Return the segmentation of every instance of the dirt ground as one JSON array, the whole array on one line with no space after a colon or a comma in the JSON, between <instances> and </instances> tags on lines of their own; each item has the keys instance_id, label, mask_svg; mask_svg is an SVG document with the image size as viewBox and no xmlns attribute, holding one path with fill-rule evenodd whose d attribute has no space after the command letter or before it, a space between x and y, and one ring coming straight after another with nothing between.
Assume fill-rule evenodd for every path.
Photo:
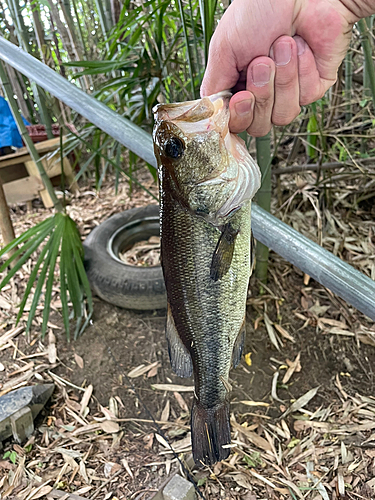
<instances>
[{"instance_id":1,"label":"dirt ground","mask_svg":"<svg viewBox=\"0 0 375 500\"><path fill-rule=\"evenodd\" d=\"M269 283L264 294L258 295L259 284L252 277L248 297L245 355L230 377L232 388L231 406L234 449L230 459L212 469L193 470L193 476L206 500L220 498L253 500L270 499L375 499L375 433L374 371L375 367L375 330L372 322L278 256L271 253ZM15 307L11 298L20 295L23 286L17 281L1 295L10 307L2 306L0 328L0 391L29 383L53 381L57 386L52 400L36 421L36 434L31 440L31 450L6 441L3 453L14 450L17 458L13 464L8 457L0 459L0 484L4 498L40 498L57 489L93 499L149 499L171 473L179 469L178 457L189 467L190 459L189 411L192 400L192 379L180 379L171 371L164 332L165 311L136 312L120 309L95 298L95 311L89 326L77 341L67 344L58 307L50 318L48 338L40 339L39 320L28 339L21 333L8 340L7 332L14 330ZM71 213L76 215L83 235L107 216L124 208L120 192L115 198L109 186L99 199L90 193L78 203L72 204ZM314 211L308 212L304 227L295 210L292 223L305 233L309 231ZM137 191L125 208L151 201ZM17 212L13 217L22 228L30 222L30 214ZM370 219L359 214L358 225L363 228ZM337 252L346 252L347 261L352 248L344 245ZM20 479L12 489L12 478L18 474ZM374 263L363 260L363 271ZM166 439L172 444L175 454L169 449ZM38 209L35 216L42 216L44 210ZM53 299L58 301L58 288Z\"/></svg>"}]
</instances>

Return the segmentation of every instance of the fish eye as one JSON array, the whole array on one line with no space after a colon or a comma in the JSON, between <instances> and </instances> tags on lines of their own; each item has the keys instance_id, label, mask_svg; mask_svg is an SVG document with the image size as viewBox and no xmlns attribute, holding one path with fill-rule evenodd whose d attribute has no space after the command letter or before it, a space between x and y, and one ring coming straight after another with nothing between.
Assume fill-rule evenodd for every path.
<instances>
[{"instance_id":1,"label":"fish eye","mask_svg":"<svg viewBox=\"0 0 375 500\"><path fill-rule=\"evenodd\" d=\"M182 140L177 137L171 137L166 141L165 146L165 154L169 157L175 159L181 157L185 149Z\"/></svg>"}]
</instances>

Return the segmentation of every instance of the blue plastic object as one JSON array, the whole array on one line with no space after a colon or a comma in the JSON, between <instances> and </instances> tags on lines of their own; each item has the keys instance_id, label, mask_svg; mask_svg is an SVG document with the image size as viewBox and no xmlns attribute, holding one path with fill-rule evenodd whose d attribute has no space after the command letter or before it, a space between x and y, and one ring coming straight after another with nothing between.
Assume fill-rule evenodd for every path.
<instances>
[{"instance_id":1,"label":"blue plastic object","mask_svg":"<svg viewBox=\"0 0 375 500\"><path fill-rule=\"evenodd\" d=\"M16 148L20 148L23 147L22 139L10 109L8 102L4 98L0 96L0 148L8 147L12 146ZM23 118L25 125L30 125L27 120Z\"/></svg>"}]
</instances>

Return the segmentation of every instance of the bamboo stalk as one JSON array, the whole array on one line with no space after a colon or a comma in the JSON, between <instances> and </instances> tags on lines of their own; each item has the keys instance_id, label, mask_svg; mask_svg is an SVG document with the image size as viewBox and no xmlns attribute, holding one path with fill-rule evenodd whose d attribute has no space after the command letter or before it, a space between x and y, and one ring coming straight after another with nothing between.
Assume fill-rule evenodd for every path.
<instances>
[{"instance_id":1,"label":"bamboo stalk","mask_svg":"<svg viewBox=\"0 0 375 500\"><path fill-rule=\"evenodd\" d=\"M345 58L345 97L347 101L346 108L345 121L348 122L351 120L353 114L352 109L351 101L352 97L352 85L353 65L352 58L353 54L349 47L349 49Z\"/></svg>"},{"instance_id":2,"label":"bamboo stalk","mask_svg":"<svg viewBox=\"0 0 375 500\"><path fill-rule=\"evenodd\" d=\"M191 82L191 98L194 99L196 98L194 82L194 75L192 62L191 49L190 45L185 17L184 7L182 1L183 0L178 0L178 3L180 14L183 30L185 40L187 60L188 63L189 75Z\"/></svg>"},{"instance_id":3,"label":"bamboo stalk","mask_svg":"<svg viewBox=\"0 0 375 500\"><path fill-rule=\"evenodd\" d=\"M6 200L2 182L0 177L0 229L5 246L15 239L15 234L12 222L10 217L9 210ZM12 255L17 251L17 247L8 252L8 258ZM11 268L15 265L18 259L12 262Z\"/></svg>"},{"instance_id":4,"label":"bamboo stalk","mask_svg":"<svg viewBox=\"0 0 375 500\"><path fill-rule=\"evenodd\" d=\"M36 0L30 0L30 7L32 11L34 30L40 55L43 62L46 64L46 46L44 32L44 28L40 17L39 6Z\"/></svg>"},{"instance_id":5,"label":"bamboo stalk","mask_svg":"<svg viewBox=\"0 0 375 500\"><path fill-rule=\"evenodd\" d=\"M4 91L6 97L19 131L25 143L29 153L37 168L46 189L52 200L54 207L57 211L62 212L63 208L61 202L57 197L51 182L42 164L41 159L28 133L18 110L17 104L14 98L7 74L2 61L0 63L0 78Z\"/></svg>"},{"instance_id":6,"label":"bamboo stalk","mask_svg":"<svg viewBox=\"0 0 375 500\"><path fill-rule=\"evenodd\" d=\"M369 69L371 72L371 68L369 68L369 63L366 57L364 57L363 74L363 98L366 103L371 100L370 80ZM368 140L365 136L361 140L361 153L366 155L368 147ZM365 22L370 33L372 33L373 20L371 15L370 17L365 18ZM362 121L365 122L369 119L369 113L367 107L365 107L363 113L362 117ZM369 38L369 42L371 47L371 55L373 50L372 38ZM371 66L373 66L374 60L370 61Z\"/></svg>"},{"instance_id":7,"label":"bamboo stalk","mask_svg":"<svg viewBox=\"0 0 375 500\"><path fill-rule=\"evenodd\" d=\"M17 77L16 71L10 65L6 65L10 81L14 92L17 97L17 102L20 110L22 114L27 121L31 122L31 119L27 105L25 101L23 90L19 81Z\"/></svg>"},{"instance_id":8,"label":"bamboo stalk","mask_svg":"<svg viewBox=\"0 0 375 500\"><path fill-rule=\"evenodd\" d=\"M40 91L37 85L32 80L30 82L35 100L36 101L44 124L46 128L47 137L51 139L53 138L51 121L48 110L45 104L44 97L40 95ZM19 44L26 52L30 53L30 47L28 42L28 38L23 31L20 22L16 20L17 18L13 19L16 27L16 32ZM16 16L19 11L19 7L18 0L10 0L10 4L12 4L12 10Z\"/></svg>"},{"instance_id":9,"label":"bamboo stalk","mask_svg":"<svg viewBox=\"0 0 375 500\"><path fill-rule=\"evenodd\" d=\"M371 35L367 23L365 19L358 20L358 28L361 36L361 40L364 54L366 68L366 72L368 77L368 82L369 88L371 92L373 103L373 107L375 102L375 69L374 64L372 58Z\"/></svg>"},{"instance_id":10,"label":"bamboo stalk","mask_svg":"<svg viewBox=\"0 0 375 500\"><path fill-rule=\"evenodd\" d=\"M257 161L262 175L262 182L261 187L256 195L256 199L259 206L269 212L271 204L271 136L270 133L265 136L256 138ZM268 247L258 241L256 247L256 261L255 274L262 284L267 282L268 262L269 251Z\"/></svg>"}]
</instances>

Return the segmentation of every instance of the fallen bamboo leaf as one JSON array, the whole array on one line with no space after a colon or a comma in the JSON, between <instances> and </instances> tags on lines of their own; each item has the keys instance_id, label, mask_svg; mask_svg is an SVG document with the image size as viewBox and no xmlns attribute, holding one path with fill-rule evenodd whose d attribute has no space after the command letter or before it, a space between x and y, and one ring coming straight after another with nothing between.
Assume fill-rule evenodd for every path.
<instances>
[{"instance_id":1,"label":"fallen bamboo leaf","mask_svg":"<svg viewBox=\"0 0 375 500\"><path fill-rule=\"evenodd\" d=\"M257 447L266 451L272 451L271 445L270 445L268 441L260 436L254 432L249 430L245 427L232 420L232 428L242 433L251 442Z\"/></svg>"},{"instance_id":2,"label":"fallen bamboo leaf","mask_svg":"<svg viewBox=\"0 0 375 500\"><path fill-rule=\"evenodd\" d=\"M93 386L90 384L86 389L82 397L80 405L81 405L79 413L81 414L79 415L84 415L86 409L90 401L93 390Z\"/></svg>"},{"instance_id":3,"label":"fallen bamboo leaf","mask_svg":"<svg viewBox=\"0 0 375 500\"><path fill-rule=\"evenodd\" d=\"M248 406L257 407L261 406L262 407L269 407L270 405L269 403L263 402L259 402L247 400L248 401L244 400L239 402L241 403Z\"/></svg>"},{"instance_id":4,"label":"fallen bamboo leaf","mask_svg":"<svg viewBox=\"0 0 375 500\"><path fill-rule=\"evenodd\" d=\"M319 386L315 388L310 390L305 394L299 398L291 405L289 409L286 410L282 416L282 418L289 414L297 411L304 407L310 400L314 398L318 391L319 387Z\"/></svg>"},{"instance_id":5,"label":"fallen bamboo leaf","mask_svg":"<svg viewBox=\"0 0 375 500\"><path fill-rule=\"evenodd\" d=\"M165 406L161 414L160 420L166 422L168 421L170 412L170 402L168 398L165 405Z\"/></svg>"},{"instance_id":6,"label":"fallen bamboo leaf","mask_svg":"<svg viewBox=\"0 0 375 500\"><path fill-rule=\"evenodd\" d=\"M277 381L279 376L279 372L277 371L276 371L273 376L272 382L271 395L271 396L273 399L282 403L284 403L285 402L278 397L276 392L277 388Z\"/></svg>"},{"instance_id":7,"label":"fallen bamboo leaf","mask_svg":"<svg viewBox=\"0 0 375 500\"><path fill-rule=\"evenodd\" d=\"M267 331L270 339L272 343L276 348L278 350L280 350L279 344L273 325L271 321L266 313L264 313L264 320Z\"/></svg>"},{"instance_id":8,"label":"fallen bamboo leaf","mask_svg":"<svg viewBox=\"0 0 375 500\"><path fill-rule=\"evenodd\" d=\"M121 461L121 462L127 472L132 479L134 477L129 465L128 461L124 458Z\"/></svg>"},{"instance_id":9,"label":"fallen bamboo leaf","mask_svg":"<svg viewBox=\"0 0 375 500\"><path fill-rule=\"evenodd\" d=\"M156 390L166 391L177 392L193 392L194 390L194 386L187 386L171 384L154 384L150 386Z\"/></svg>"},{"instance_id":10,"label":"fallen bamboo leaf","mask_svg":"<svg viewBox=\"0 0 375 500\"><path fill-rule=\"evenodd\" d=\"M279 481L286 485L287 486L295 492L299 499L304 500L304 496L302 494L300 489L291 481L287 480L283 478L279 478Z\"/></svg>"},{"instance_id":11,"label":"fallen bamboo leaf","mask_svg":"<svg viewBox=\"0 0 375 500\"><path fill-rule=\"evenodd\" d=\"M184 399L179 393L175 391L174 393L173 393L176 400L182 410L186 412L189 412L189 409Z\"/></svg>"},{"instance_id":12,"label":"fallen bamboo leaf","mask_svg":"<svg viewBox=\"0 0 375 500\"><path fill-rule=\"evenodd\" d=\"M301 371L300 357L300 353L298 353L298 354L293 362L291 362L287 360L288 367L289 366L283 378L282 383L285 384L288 382L294 373L294 372L298 372Z\"/></svg>"},{"instance_id":13,"label":"fallen bamboo leaf","mask_svg":"<svg viewBox=\"0 0 375 500\"><path fill-rule=\"evenodd\" d=\"M171 448L170 444L159 434L157 433L155 433L155 437L160 444L167 449L170 450Z\"/></svg>"},{"instance_id":14,"label":"fallen bamboo leaf","mask_svg":"<svg viewBox=\"0 0 375 500\"><path fill-rule=\"evenodd\" d=\"M277 487L270 481L264 477L257 473L251 469L250 468L250 473L256 478L263 482L274 489Z\"/></svg>"},{"instance_id":15,"label":"fallen bamboo leaf","mask_svg":"<svg viewBox=\"0 0 375 500\"><path fill-rule=\"evenodd\" d=\"M105 420L99 424L101 428L105 433L112 434L119 432L120 428L119 424L117 422L110 420Z\"/></svg>"},{"instance_id":16,"label":"fallen bamboo leaf","mask_svg":"<svg viewBox=\"0 0 375 500\"><path fill-rule=\"evenodd\" d=\"M83 369L84 367L84 362L82 357L75 353L74 352L74 356L76 363L80 369Z\"/></svg>"},{"instance_id":17,"label":"fallen bamboo leaf","mask_svg":"<svg viewBox=\"0 0 375 500\"><path fill-rule=\"evenodd\" d=\"M137 378L147 373L155 367L159 365L159 361L154 362L154 363L147 365L142 364L135 368L130 371L127 375L130 378Z\"/></svg>"},{"instance_id":18,"label":"fallen bamboo leaf","mask_svg":"<svg viewBox=\"0 0 375 500\"><path fill-rule=\"evenodd\" d=\"M273 324L275 325L273 325L280 334L286 339L294 343L296 342L293 336L288 333L282 326L276 323Z\"/></svg>"},{"instance_id":19,"label":"fallen bamboo leaf","mask_svg":"<svg viewBox=\"0 0 375 500\"><path fill-rule=\"evenodd\" d=\"M10 310L12 306L11 306L10 302L7 301L4 297L0 296L0 309L9 310Z\"/></svg>"}]
</instances>

